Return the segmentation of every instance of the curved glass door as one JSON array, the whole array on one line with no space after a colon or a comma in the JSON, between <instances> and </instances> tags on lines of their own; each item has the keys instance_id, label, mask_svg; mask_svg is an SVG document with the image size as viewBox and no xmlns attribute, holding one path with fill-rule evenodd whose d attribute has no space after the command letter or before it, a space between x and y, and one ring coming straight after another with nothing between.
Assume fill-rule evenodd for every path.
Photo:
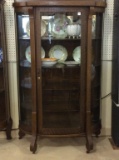
<instances>
[{"instance_id":1,"label":"curved glass door","mask_svg":"<svg viewBox=\"0 0 119 160\"><path fill-rule=\"evenodd\" d=\"M20 99L19 103L20 107L20 124L26 126L30 126L31 129L31 123L32 117L31 119L32 105L32 92L31 73L31 55L30 38L30 26L29 15L23 15L18 14L17 17L17 21L18 39L18 60L19 78L19 93Z\"/></svg>"}]
</instances>

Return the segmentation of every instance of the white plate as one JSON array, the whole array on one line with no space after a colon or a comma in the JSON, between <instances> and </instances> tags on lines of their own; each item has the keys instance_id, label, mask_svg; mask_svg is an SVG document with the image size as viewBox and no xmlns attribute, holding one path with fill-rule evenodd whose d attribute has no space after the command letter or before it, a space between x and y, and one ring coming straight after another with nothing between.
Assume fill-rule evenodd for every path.
<instances>
[{"instance_id":1,"label":"white plate","mask_svg":"<svg viewBox=\"0 0 119 160\"><path fill-rule=\"evenodd\" d=\"M79 65L79 62L73 61L67 61L63 63L66 64L68 66L72 66Z\"/></svg>"},{"instance_id":2,"label":"white plate","mask_svg":"<svg viewBox=\"0 0 119 160\"><path fill-rule=\"evenodd\" d=\"M59 61L57 62L64 62L67 58L68 54L66 48L60 45L56 45L52 47L49 52L49 57L51 58L55 58Z\"/></svg>"},{"instance_id":3,"label":"white plate","mask_svg":"<svg viewBox=\"0 0 119 160\"><path fill-rule=\"evenodd\" d=\"M82 47L78 46L73 50L73 58L77 63L78 61L80 65L81 61L81 48Z\"/></svg>"},{"instance_id":4,"label":"white plate","mask_svg":"<svg viewBox=\"0 0 119 160\"><path fill-rule=\"evenodd\" d=\"M41 20L41 37L45 35L44 34L46 33L46 25L45 21ZM26 28L27 34L30 38L30 25L29 20L26 25Z\"/></svg>"},{"instance_id":5,"label":"white plate","mask_svg":"<svg viewBox=\"0 0 119 160\"><path fill-rule=\"evenodd\" d=\"M26 49L25 53L26 59L29 60L27 61L31 63L31 49L29 45ZM45 56L45 52L42 46L41 49L41 58L44 58Z\"/></svg>"},{"instance_id":6,"label":"white plate","mask_svg":"<svg viewBox=\"0 0 119 160\"><path fill-rule=\"evenodd\" d=\"M54 16L54 20L51 19L51 23L50 21L51 25L51 31L52 35L56 38L62 38L62 39L66 37L67 37L67 33L66 30L67 26L70 22L70 18L69 20L65 14L57 14Z\"/></svg>"}]
</instances>

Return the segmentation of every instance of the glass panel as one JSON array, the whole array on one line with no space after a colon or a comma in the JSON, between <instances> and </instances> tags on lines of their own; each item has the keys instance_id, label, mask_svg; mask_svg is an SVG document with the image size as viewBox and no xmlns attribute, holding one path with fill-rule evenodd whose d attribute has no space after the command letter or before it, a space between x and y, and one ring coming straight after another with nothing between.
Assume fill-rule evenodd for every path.
<instances>
[{"instance_id":1,"label":"glass panel","mask_svg":"<svg viewBox=\"0 0 119 160\"><path fill-rule=\"evenodd\" d=\"M102 34L102 14L100 13L96 13L98 14L93 15L92 20L92 28L93 34L92 38L93 36L92 43L92 58L93 56L92 61L92 106L91 104L92 108L92 117L93 123L96 123L100 125L100 89L101 85L100 87L101 71L101 50Z\"/></svg>"},{"instance_id":2,"label":"glass panel","mask_svg":"<svg viewBox=\"0 0 119 160\"><path fill-rule=\"evenodd\" d=\"M19 72L19 81L20 99L20 122L21 120L22 124L31 125L31 120L32 102L32 96L31 91L32 87L31 80L31 56L30 39L30 29L29 16L27 15L18 15L17 17L18 27L17 25L18 33L18 48Z\"/></svg>"},{"instance_id":3,"label":"glass panel","mask_svg":"<svg viewBox=\"0 0 119 160\"><path fill-rule=\"evenodd\" d=\"M54 13L44 14L41 17L41 54L42 60L41 58L42 64L42 92L43 122L43 128L80 128L80 77L81 55L81 12L76 13L60 13L52 14Z\"/></svg>"},{"instance_id":4,"label":"glass panel","mask_svg":"<svg viewBox=\"0 0 119 160\"><path fill-rule=\"evenodd\" d=\"M6 117L6 113L5 100L5 86L4 82L5 84L4 79L5 75L4 77L4 72L3 57L3 42L2 38L4 37L1 37L5 34L1 32L3 32L2 27L2 18L3 20L1 12L1 7L0 9L0 121L4 121Z\"/></svg>"}]
</instances>

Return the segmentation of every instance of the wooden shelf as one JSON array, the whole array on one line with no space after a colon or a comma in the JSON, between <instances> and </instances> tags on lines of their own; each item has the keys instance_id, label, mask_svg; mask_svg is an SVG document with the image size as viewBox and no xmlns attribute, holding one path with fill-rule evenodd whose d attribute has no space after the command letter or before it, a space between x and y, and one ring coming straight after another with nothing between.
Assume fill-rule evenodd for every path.
<instances>
[{"instance_id":1,"label":"wooden shelf","mask_svg":"<svg viewBox=\"0 0 119 160\"><path fill-rule=\"evenodd\" d=\"M41 41L42 40L53 41L77 41L81 40L80 36L79 38L71 38L73 37L69 38L68 37L63 39L59 38L51 37L42 37Z\"/></svg>"},{"instance_id":2,"label":"wooden shelf","mask_svg":"<svg viewBox=\"0 0 119 160\"><path fill-rule=\"evenodd\" d=\"M59 110L55 109L57 110L43 110L43 112L56 113L65 113L66 111L67 114L73 112L71 113L76 112L80 112L80 110L72 110L74 109L70 110Z\"/></svg>"}]
</instances>

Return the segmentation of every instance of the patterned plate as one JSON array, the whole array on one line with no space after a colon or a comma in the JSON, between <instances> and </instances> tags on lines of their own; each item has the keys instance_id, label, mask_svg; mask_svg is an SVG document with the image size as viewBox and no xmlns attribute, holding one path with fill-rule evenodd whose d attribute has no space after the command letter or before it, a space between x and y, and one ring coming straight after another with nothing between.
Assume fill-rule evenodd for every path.
<instances>
[{"instance_id":1,"label":"patterned plate","mask_svg":"<svg viewBox=\"0 0 119 160\"><path fill-rule=\"evenodd\" d=\"M41 37L45 35L44 34L46 33L46 25L45 21L41 20ZM27 34L30 38L30 25L29 20L26 25L26 28Z\"/></svg>"},{"instance_id":2,"label":"patterned plate","mask_svg":"<svg viewBox=\"0 0 119 160\"><path fill-rule=\"evenodd\" d=\"M70 18L69 20L65 14L57 14L55 15L53 20L51 20L51 29L52 35L56 38L61 38L62 39L67 37L67 33L66 30L67 26L70 22Z\"/></svg>"},{"instance_id":3,"label":"patterned plate","mask_svg":"<svg viewBox=\"0 0 119 160\"><path fill-rule=\"evenodd\" d=\"M29 45L26 49L25 53L26 59L29 60L27 61L31 63L31 47ZM41 58L44 58L45 56L45 52L42 46L41 49Z\"/></svg>"},{"instance_id":4,"label":"patterned plate","mask_svg":"<svg viewBox=\"0 0 119 160\"><path fill-rule=\"evenodd\" d=\"M78 46L73 50L73 59L77 62L81 63L81 48L82 47Z\"/></svg>"},{"instance_id":5,"label":"patterned plate","mask_svg":"<svg viewBox=\"0 0 119 160\"><path fill-rule=\"evenodd\" d=\"M55 58L59 61L57 62L64 62L67 58L68 54L66 48L61 45L56 45L52 47L49 52L49 57L51 58Z\"/></svg>"}]
</instances>

